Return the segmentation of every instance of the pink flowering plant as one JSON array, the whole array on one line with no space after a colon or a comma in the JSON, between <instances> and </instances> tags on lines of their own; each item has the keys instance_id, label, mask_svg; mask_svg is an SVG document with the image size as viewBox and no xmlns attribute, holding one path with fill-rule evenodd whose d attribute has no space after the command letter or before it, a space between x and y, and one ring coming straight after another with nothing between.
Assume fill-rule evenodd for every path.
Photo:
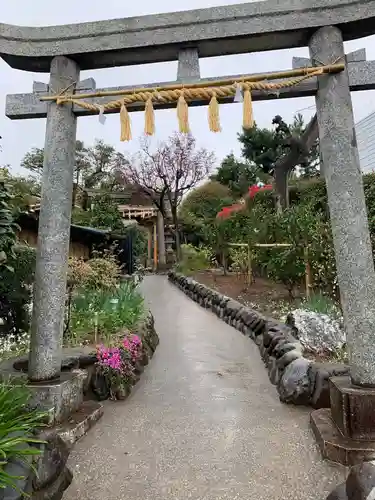
<instances>
[{"instance_id":1,"label":"pink flowering plant","mask_svg":"<svg viewBox=\"0 0 375 500\"><path fill-rule=\"evenodd\" d=\"M139 336L134 334L130 334L125 336L119 346L112 347L108 347L101 345L97 347L97 368L99 373L104 376L109 386L111 397L113 399L120 399L120 395L130 389L135 377L135 366L142 355L142 342Z\"/></svg>"}]
</instances>

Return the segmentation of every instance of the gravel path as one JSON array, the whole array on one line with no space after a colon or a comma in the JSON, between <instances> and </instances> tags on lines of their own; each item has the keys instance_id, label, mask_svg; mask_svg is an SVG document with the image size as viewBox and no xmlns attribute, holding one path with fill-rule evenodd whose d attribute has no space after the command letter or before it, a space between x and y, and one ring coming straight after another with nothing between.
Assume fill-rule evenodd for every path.
<instances>
[{"instance_id":1,"label":"gravel path","mask_svg":"<svg viewBox=\"0 0 375 500\"><path fill-rule=\"evenodd\" d=\"M149 276L141 286L154 315L161 342L152 361L127 402L107 403L104 417L76 446L69 458L75 480L64 496L64 500L217 500L223 499L266 500L324 500L333 487L344 479L345 470L321 461L309 426L307 409L285 406L279 402L275 388L271 385L255 344L196 304L161 276Z\"/></svg>"}]
</instances>

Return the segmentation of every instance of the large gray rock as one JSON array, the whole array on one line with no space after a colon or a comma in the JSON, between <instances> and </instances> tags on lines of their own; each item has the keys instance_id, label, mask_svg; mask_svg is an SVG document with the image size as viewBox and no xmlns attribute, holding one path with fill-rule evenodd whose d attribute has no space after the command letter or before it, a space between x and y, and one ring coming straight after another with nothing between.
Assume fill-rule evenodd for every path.
<instances>
[{"instance_id":1,"label":"large gray rock","mask_svg":"<svg viewBox=\"0 0 375 500\"><path fill-rule=\"evenodd\" d=\"M375 461L368 461L352 467L346 481L346 493L349 500L373 500L375 497Z\"/></svg>"},{"instance_id":2,"label":"large gray rock","mask_svg":"<svg viewBox=\"0 0 375 500\"><path fill-rule=\"evenodd\" d=\"M70 452L70 450L67 445L59 435L55 432L49 430L42 432L38 438L46 442L41 447L43 454L39 459L36 468L37 473L34 478L33 483L33 488L35 492L46 488L55 482L65 468Z\"/></svg>"},{"instance_id":3,"label":"large gray rock","mask_svg":"<svg viewBox=\"0 0 375 500\"><path fill-rule=\"evenodd\" d=\"M299 405L309 405L311 397L311 390L310 381L308 376L308 372L311 362L303 358L298 358L293 361L286 367L284 372L279 381L277 386L281 402Z\"/></svg>"},{"instance_id":4,"label":"large gray rock","mask_svg":"<svg viewBox=\"0 0 375 500\"><path fill-rule=\"evenodd\" d=\"M346 341L346 335L341 322L327 315L301 309L296 309L289 314L286 322L293 327L294 334L306 350L315 353L332 353L342 348Z\"/></svg>"},{"instance_id":5,"label":"large gray rock","mask_svg":"<svg viewBox=\"0 0 375 500\"><path fill-rule=\"evenodd\" d=\"M5 471L11 475L19 478L15 480L18 490L8 487L0 490L0 500L22 500L26 498L22 493L22 491L29 495L32 500L60 500L72 481L72 473L66 466L70 450L61 438L53 430L45 430L37 437L46 443L40 445L42 453L37 459L36 464L36 474L30 463L36 458L31 455L26 457L26 462L15 459L9 461L5 467ZM30 446L23 443L20 447L24 448Z\"/></svg>"},{"instance_id":6,"label":"large gray rock","mask_svg":"<svg viewBox=\"0 0 375 500\"><path fill-rule=\"evenodd\" d=\"M341 484L331 492L328 496L326 500L348 500L348 498L346 492L346 484L345 482Z\"/></svg>"},{"instance_id":7,"label":"large gray rock","mask_svg":"<svg viewBox=\"0 0 375 500\"><path fill-rule=\"evenodd\" d=\"M313 362L310 366L308 373L312 389L311 406L316 409L323 408L330 408L330 398L329 377L347 375L349 372L349 367L348 365L333 363L323 363Z\"/></svg>"}]
</instances>

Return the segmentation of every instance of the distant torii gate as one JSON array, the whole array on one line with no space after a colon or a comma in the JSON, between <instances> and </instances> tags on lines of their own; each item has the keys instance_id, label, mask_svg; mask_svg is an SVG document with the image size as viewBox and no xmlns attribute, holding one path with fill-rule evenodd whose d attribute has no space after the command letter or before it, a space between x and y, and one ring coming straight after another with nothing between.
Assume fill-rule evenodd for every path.
<instances>
[{"instance_id":1,"label":"distant torii gate","mask_svg":"<svg viewBox=\"0 0 375 500\"><path fill-rule=\"evenodd\" d=\"M361 51L345 59L344 41L375 34L375 0L318 0L313 3L303 0L267 1L134 18L54 27L31 28L0 25L0 55L12 67L28 71L50 72L49 88L37 84L33 93L7 96L6 114L10 119L47 118L45 153L29 371L30 381L43 381L58 377L61 369L61 346L69 238L77 117L93 114L109 99L98 97L90 101L97 105L83 109L63 100L61 106L55 96L68 92L78 94L94 86L92 81L79 82L79 70L85 70L175 60L179 60L177 80L186 84L201 83L198 58L309 46L312 66L341 65L342 70L333 74L322 74L314 79L275 94L253 91L254 100L315 95L321 155L327 187L342 304L348 336L351 378L335 389L332 416L344 434L361 421L361 439L375 435L375 424L364 416L365 401L371 401L372 394L366 387L375 387L375 275L355 132L350 90L367 90L375 88L375 62L366 62ZM313 421L321 443L333 426L329 414L318 414ZM359 397L350 401L356 405L354 413L344 408L348 390ZM129 112L144 109L144 102L133 102L127 106ZM176 103L159 101L154 103L156 109L171 107ZM49 103L40 99L46 91L54 99ZM363 456L375 449L366 441ZM209 99L192 101L191 105L206 105ZM218 101L231 103L234 96L226 96ZM241 81L244 75L237 75L231 81ZM161 85L152 83L146 86L152 89ZM351 414L356 414L357 422L351 421ZM347 441L336 445L345 449Z\"/></svg>"}]
</instances>

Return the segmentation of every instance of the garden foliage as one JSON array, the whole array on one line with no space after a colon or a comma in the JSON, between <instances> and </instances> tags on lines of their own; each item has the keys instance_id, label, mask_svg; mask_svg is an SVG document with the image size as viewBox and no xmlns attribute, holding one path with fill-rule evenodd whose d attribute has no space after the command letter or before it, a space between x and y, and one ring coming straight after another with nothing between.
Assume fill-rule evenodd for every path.
<instances>
[{"instance_id":1,"label":"garden foliage","mask_svg":"<svg viewBox=\"0 0 375 500\"><path fill-rule=\"evenodd\" d=\"M106 341L106 343L111 342L112 338L122 329L126 328L131 329L142 317L144 313L144 300L131 281L122 282L118 287L103 289L80 288L73 297L71 308L70 331L70 340L74 343L81 343L90 339L93 340L93 334L97 331L98 337Z\"/></svg>"},{"instance_id":2,"label":"garden foliage","mask_svg":"<svg viewBox=\"0 0 375 500\"><path fill-rule=\"evenodd\" d=\"M29 330L30 322L30 306L32 295L32 286L34 278L35 266L35 249L25 245L15 245L13 250L7 261L10 266L0 268L0 337L5 337L11 335L16 338Z\"/></svg>"},{"instance_id":3,"label":"garden foliage","mask_svg":"<svg viewBox=\"0 0 375 500\"><path fill-rule=\"evenodd\" d=\"M16 233L17 225L14 223L11 203L12 197L8 186L3 178L0 178L0 269L6 268L11 269L9 262L9 258L13 256L13 250L16 240Z\"/></svg>"},{"instance_id":4,"label":"garden foliage","mask_svg":"<svg viewBox=\"0 0 375 500\"><path fill-rule=\"evenodd\" d=\"M207 210L207 217L204 216L205 205L201 203L199 207L189 206L187 210L181 210L181 217L188 222L184 227L187 233L186 240L190 239L189 230L193 235L195 245L209 245L223 265L223 260L236 268L244 268L245 256L239 251L229 250L228 243L250 242L253 270L256 274L267 277L284 284L292 295L295 287L304 283L306 250L310 265L314 287L336 298L338 293L336 267L325 184L324 179L294 179L290 184L290 208L279 214L275 210L274 196L272 192L258 193L254 199L248 199L243 210L223 219L212 216L213 210L220 206L220 199L215 198L212 204ZM375 233L375 174L364 175L364 183L371 236L374 243ZM288 243L291 247L270 249L256 247L256 243ZM200 199L193 192L185 201ZM199 219L189 216L199 211Z\"/></svg>"},{"instance_id":5,"label":"garden foliage","mask_svg":"<svg viewBox=\"0 0 375 500\"><path fill-rule=\"evenodd\" d=\"M40 450L35 445L41 443L34 436L35 431L42 426L42 423L45 418L45 414L37 411L31 411L27 407L30 397L30 393L26 387L14 386L9 386L4 384L0 384L0 490L9 487L13 489L17 489L17 479L7 473L6 466L10 461L15 460L30 463L29 458L40 454Z\"/></svg>"}]
</instances>

